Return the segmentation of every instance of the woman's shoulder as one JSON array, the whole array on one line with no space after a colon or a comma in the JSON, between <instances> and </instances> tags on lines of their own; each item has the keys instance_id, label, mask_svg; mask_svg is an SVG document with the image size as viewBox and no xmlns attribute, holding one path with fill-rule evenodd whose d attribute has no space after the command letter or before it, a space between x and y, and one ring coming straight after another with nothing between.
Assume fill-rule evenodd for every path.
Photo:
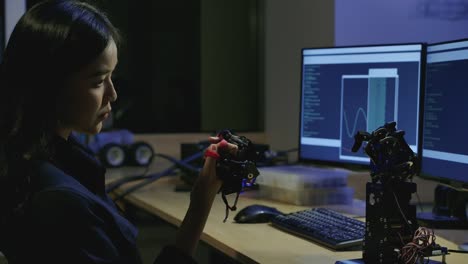
<instances>
[{"instance_id":1,"label":"woman's shoulder","mask_svg":"<svg viewBox=\"0 0 468 264\"><path fill-rule=\"evenodd\" d=\"M36 174L33 179L33 191L31 199L32 205L34 207L43 207L44 204L46 208L60 207L63 211L74 210L89 207L92 203L82 186L71 176L67 174L49 162L37 162L35 170Z\"/></svg>"},{"instance_id":2,"label":"woman's shoulder","mask_svg":"<svg viewBox=\"0 0 468 264\"><path fill-rule=\"evenodd\" d=\"M67 186L59 186L57 187L53 187L41 190L33 194L30 205L32 216L45 216L48 218L54 218L58 216L69 218L73 218L77 216L85 216L89 214L94 207L93 202L84 195Z\"/></svg>"},{"instance_id":3,"label":"woman's shoulder","mask_svg":"<svg viewBox=\"0 0 468 264\"><path fill-rule=\"evenodd\" d=\"M82 195L86 193L86 189L73 177L69 175L55 165L49 161L34 161L32 170L34 175L31 176L32 182L33 193L40 193L49 190L61 190L67 193L77 193Z\"/></svg>"},{"instance_id":4,"label":"woman's shoulder","mask_svg":"<svg viewBox=\"0 0 468 264\"><path fill-rule=\"evenodd\" d=\"M63 216L63 212L71 211L73 213L89 209L94 203L87 190L77 181L71 176L67 174L50 162L46 161L38 161L34 163L33 189L31 203L32 209L39 209L40 211L51 210L60 210Z\"/></svg>"}]
</instances>

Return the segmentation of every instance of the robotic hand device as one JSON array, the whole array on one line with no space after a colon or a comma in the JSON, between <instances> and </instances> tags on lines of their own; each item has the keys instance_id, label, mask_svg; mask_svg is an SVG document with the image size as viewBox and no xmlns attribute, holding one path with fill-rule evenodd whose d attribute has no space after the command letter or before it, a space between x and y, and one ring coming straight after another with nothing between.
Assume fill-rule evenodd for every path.
<instances>
[{"instance_id":1,"label":"robotic hand device","mask_svg":"<svg viewBox=\"0 0 468 264\"><path fill-rule=\"evenodd\" d=\"M352 152L357 152L364 141L368 142L364 149L366 153L371 159L371 177L373 182L378 182L385 183L389 181L392 182L400 182L409 179L417 173L419 167L419 163L414 153L408 145L404 138L405 132L401 130L396 130L396 122L389 122L370 133L360 131L355 136L355 142L352 148Z\"/></svg>"},{"instance_id":2,"label":"robotic hand device","mask_svg":"<svg viewBox=\"0 0 468 264\"><path fill-rule=\"evenodd\" d=\"M239 136L228 130L223 130L218 135L218 137L227 141L228 142L237 146L238 150L236 154L220 151L220 157L217 162L216 168L218 177L222 178L223 184L219 192L221 192L223 201L226 206L226 215L223 221L224 223L226 221L230 210L235 212L239 195L246 183L253 183L259 174L259 172L256 166L256 162L258 158L258 154L255 149L254 144L247 138L243 136ZM228 203L226 196L236 192L236 196L234 204L231 207Z\"/></svg>"}]
</instances>

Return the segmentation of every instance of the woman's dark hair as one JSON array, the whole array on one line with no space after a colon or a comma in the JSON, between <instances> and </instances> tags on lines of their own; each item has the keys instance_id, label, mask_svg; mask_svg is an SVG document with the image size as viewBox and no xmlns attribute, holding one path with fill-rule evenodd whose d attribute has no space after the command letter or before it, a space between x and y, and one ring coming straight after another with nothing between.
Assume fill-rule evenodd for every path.
<instances>
[{"instance_id":1,"label":"woman's dark hair","mask_svg":"<svg viewBox=\"0 0 468 264\"><path fill-rule=\"evenodd\" d=\"M117 29L113 26L105 15L92 6L82 1L51 0L42 2L34 6L22 16L13 31L8 42L0 68L0 228L7 217L27 199L29 191L30 174L24 171L29 160L46 159L50 158L51 152L50 142L53 138L59 117L58 101L66 80L70 75L90 63L100 55L112 40L118 45L119 37Z\"/></svg>"}]
</instances>

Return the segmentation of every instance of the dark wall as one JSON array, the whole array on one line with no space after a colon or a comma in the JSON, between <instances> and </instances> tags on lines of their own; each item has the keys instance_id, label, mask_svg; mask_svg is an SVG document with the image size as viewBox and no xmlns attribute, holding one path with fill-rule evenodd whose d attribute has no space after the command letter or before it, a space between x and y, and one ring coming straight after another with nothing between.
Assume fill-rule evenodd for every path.
<instances>
[{"instance_id":1,"label":"dark wall","mask_svg":"<svg viewBox=\"0 0 468 264\"><path fill-rule=\"evenodd\" d=\"M264 107L262 101L264 96L260 87L260 81L261 77L259 73L260 64L259 55L260 46L259 37L259 20L258 16L259 10L258 1L252 0L220 1L216 0L202 0L201 35L202 43L201 47L202 63L201 69L202 113L202 130L214 130L220 126L245 131L259 130L263 128L263 119L259 114Z\"/></svg>"},{"instance_id":2,"label":"dark wall","mask_svg":"<svg viewBox=\"0 0 468 264\"><path fill-rule=\"evenodd\" d=\"M155 122L152 127L157 131L168 131L175 132L200 131L200 99L201 95L200 86L200 0L187 0L185 1L152 1L152 14L150 14L152 27L145 29L149 35L153 51L150 76L152 77L150 103Z\"/></svg>"},{"instance_id":3,"label":"dark wall","mask_svg":"<svg viewBox=\"0 0 468 264\"><path fill-rule=\"evenodd\" d=\"M125 41L119 50L119 63L114 75L114 81L119 97L114 107L114 127L127 128L137 133L184 132L196 132L228 128L246 131L255 131L264 127L259 117L259 96L257 47L251 36L256 33L252 18L256 18L256 9L249 4L250 0L230 1L228 7L211 0L181 0L175 1L153 0L95 0L90 2L96 5L106 12L114 25L119 28ZM228 99L225 103L209 102L223 97ZM41 0L29 0L29 5Z\"/></svg>"},{"instance_id":4,"label":"dark wall","mask_svg":"<svg viewBox=\"0 0 468 264\"><path fill-rule=\"evenodd\" d=\"M118 88L119 98L115 108L117 112L115 126L123 128L128 128L137 133L168 132L191 132L200 130L200 74L199 1L159 1L143 0L137 1L115 0L105 2L104 7L113 23L120 29L124 38L124 43L119 56L119 67L115 77L115 84Z\"/></svg>"}]
</instances>

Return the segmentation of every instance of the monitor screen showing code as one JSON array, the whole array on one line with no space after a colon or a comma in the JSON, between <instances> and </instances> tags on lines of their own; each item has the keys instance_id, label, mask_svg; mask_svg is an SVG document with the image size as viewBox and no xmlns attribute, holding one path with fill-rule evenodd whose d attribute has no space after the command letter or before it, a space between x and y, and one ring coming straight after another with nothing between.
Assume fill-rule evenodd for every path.
<instances>
[{"instance_id":1,"label":"monitor screen showing code","mask_svg":"<svg viewBox=\"0 0 468 264\"><path fill-rule=\"evenodd\" d=\"M371 132L387 122L396 121L398 129L406 131L405 138L414 152L418 152L418 142L421 84L421 61L423 50L423 44L405 44L401 45L390 45L302 49L302 76L300 130L300 160L314 160L346 163L369 164L369 159L362 149L355 153L351 151L354 141L354 135L359 131Z\"/></svg>"},{"instance_id":2,"label":"monitor screen showing code","mask_svg":"<svg viewBox=\"0 0 468 264\"><path fill-rule=\"evenodd\" d=\"M429 45L428 46L425 101L424 112L423 149L422 173L431 176L447 180L468 183L468 122L466 121L468 114L468 40Z\"/></svg>"}]
</instances>

